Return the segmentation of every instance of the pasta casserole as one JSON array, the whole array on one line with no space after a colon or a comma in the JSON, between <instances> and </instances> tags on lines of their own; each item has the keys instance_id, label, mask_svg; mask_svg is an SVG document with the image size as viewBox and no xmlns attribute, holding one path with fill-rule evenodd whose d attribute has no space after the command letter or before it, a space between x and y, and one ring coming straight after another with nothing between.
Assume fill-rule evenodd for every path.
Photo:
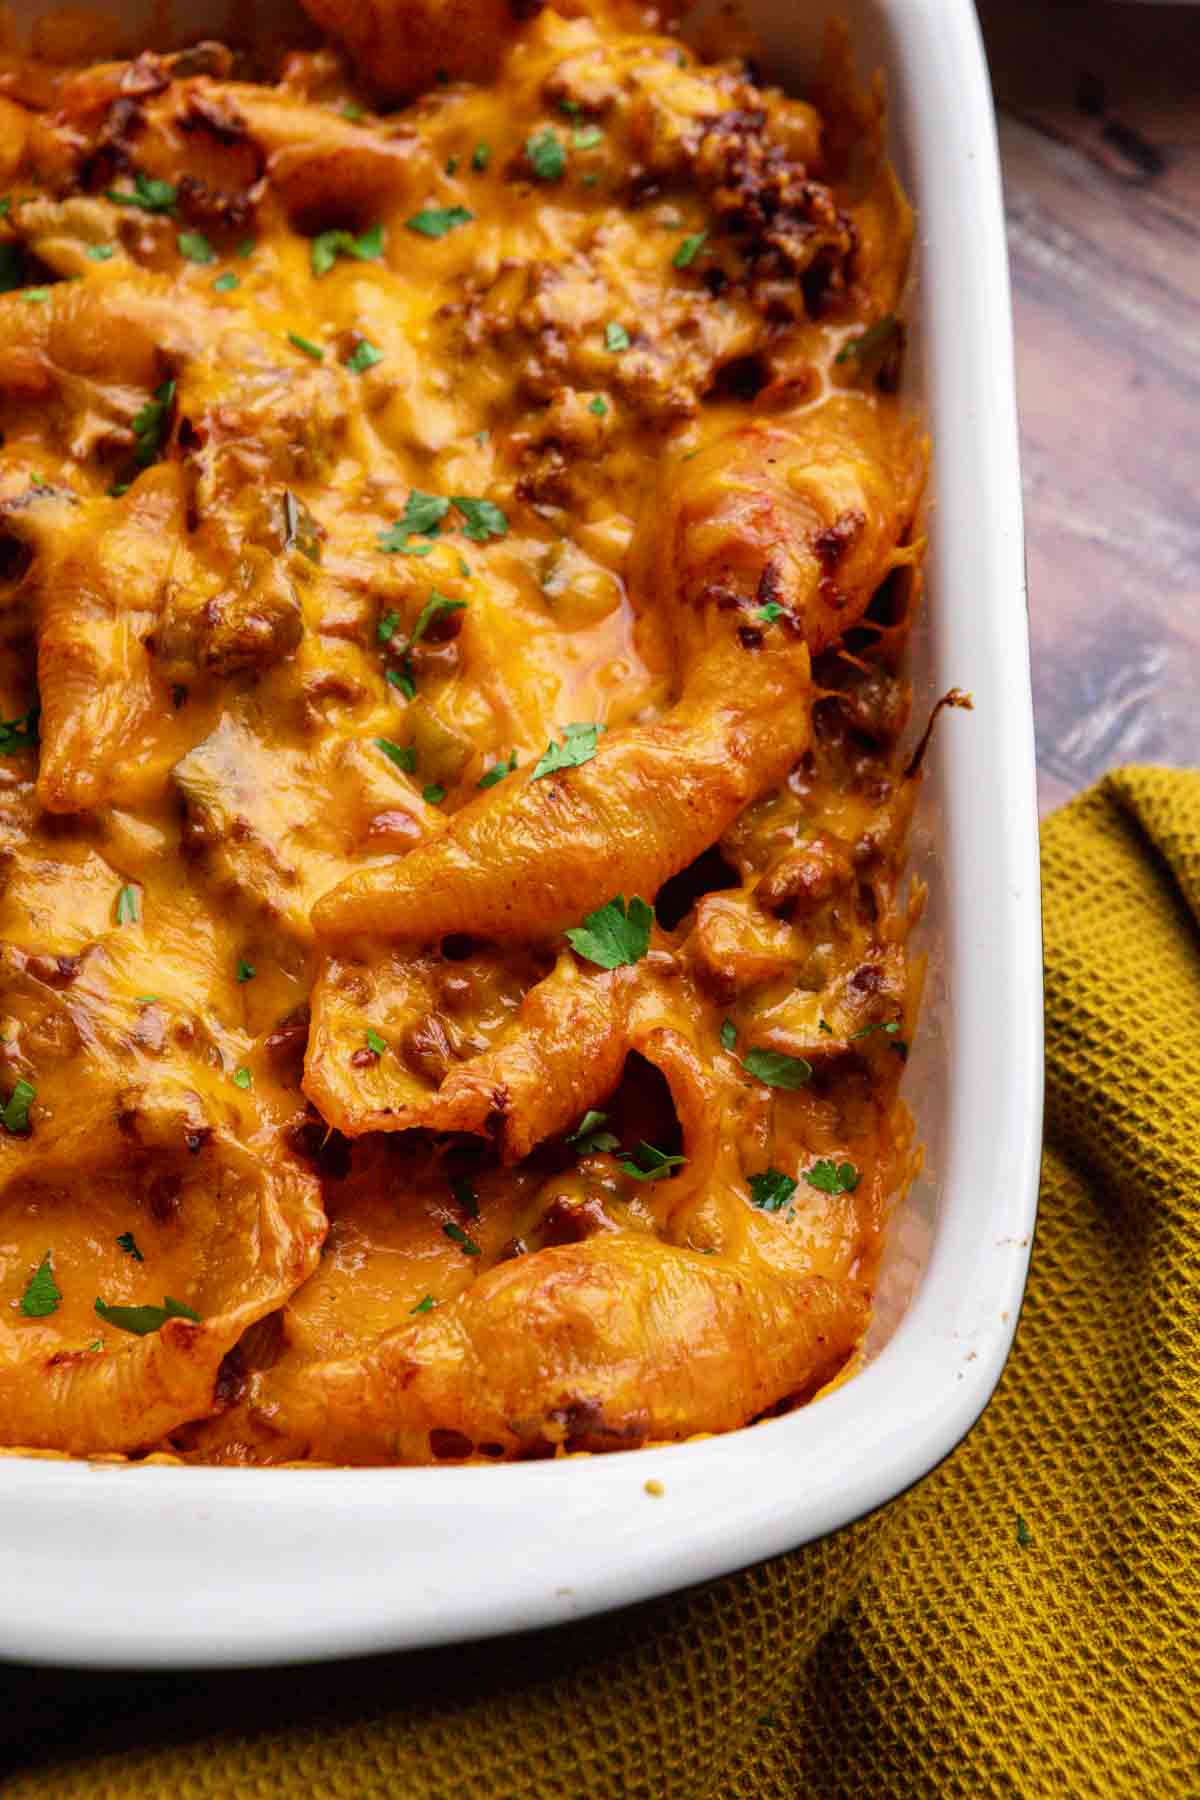
<instances>
[{"instance_id":1,"label":"pasta casserole","mask_svg":"<svg viewBox=\"0 0 1200 1800\"><path fill-rule=\"evenodd\" d=\"M920 778L900 660L919 592L925 438L896 398L911 214L882 150L882 96L856 88L839 33L805 100L768 85L746 43L689 49L666 16L617 0L309 0L293 46L251 56L214 44L99 63L86 40L0 60L0 1441L25 1449L252 1464L480 1461L617 1449L731 1429L812 1399L860 1355L889 1207L916 1159L899 1091L921 974L906 945L921 897L905 888L906 839Z\"/></svg>"}]
</instances>

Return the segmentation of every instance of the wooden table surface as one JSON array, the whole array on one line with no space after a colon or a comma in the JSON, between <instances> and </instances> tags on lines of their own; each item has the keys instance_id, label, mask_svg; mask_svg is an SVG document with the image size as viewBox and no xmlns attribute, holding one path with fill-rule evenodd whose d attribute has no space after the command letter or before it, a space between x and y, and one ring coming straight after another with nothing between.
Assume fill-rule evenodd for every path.
<instances>
[{"instance_id":1,"label":"wooden table surface","mask_svg":"<svg viewBox=\"0 0 1200 1800\"><path fill-rule=\"evenodd\" d=\"M1200 7L1087 0L979 0L998 106L1015 311L1041 804L1047 810L1123 760L1200 764Z\"/></svg>"}]
</instances>

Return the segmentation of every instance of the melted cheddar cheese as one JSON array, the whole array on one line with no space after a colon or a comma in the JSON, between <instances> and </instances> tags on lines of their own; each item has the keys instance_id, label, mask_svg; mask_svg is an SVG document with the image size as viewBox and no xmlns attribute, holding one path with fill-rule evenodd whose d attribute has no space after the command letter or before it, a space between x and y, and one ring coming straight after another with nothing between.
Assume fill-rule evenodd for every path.
<instances>
[{"instance_id":1,"label":"melted cheddar cheese","mask_svg":"<svg viewBox=\"0 0 1200 1800\"><path fill-rule=\"evenodd\" d=\"M893 397L911 216L882 153L879 101L854 94L838 56L810 102L762 85L741 59L704 61L644 14L599 0L515 21L500 0L310 0L313 16L345 41L255 68L219 46L90 67L0 62L0 432L0 1436L7 1445L243 1462L417 1462L616 1448L735 1427L810 1397L849 1366L864 1333L888 1205L913 1158L898 1086L916 1003L902 865L918 777L899 752L910 703L898 666L918 586L924 443Z\"/></svg>"}]
</instances>

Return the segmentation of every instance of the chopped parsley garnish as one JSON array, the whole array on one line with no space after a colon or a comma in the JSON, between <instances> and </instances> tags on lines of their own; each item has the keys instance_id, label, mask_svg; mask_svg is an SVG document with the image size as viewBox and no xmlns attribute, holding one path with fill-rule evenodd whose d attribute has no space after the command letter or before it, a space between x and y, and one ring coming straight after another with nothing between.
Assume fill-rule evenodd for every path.
<instances>
[{"instance_id":1,"label":"chopped parsley garnish","mask_svg":"<svg viewBox=\"0 0 1200 1800\"><path fill-rule=\"evenodd\" d=\"M438 1303L432 1295L427 1294L410 1309L410 1314L422 1314L433 1310Z\"/></svg>"},{"instance_id":2,"label":"chopped parsley garnish","mask_svg":"<svg viewBox=\"0 0 1200 1800\"><path fill-rule=\"evenodd\" d=\"M176 382L172 379L161 384L152 397L134 416L131 427L136 440L134 460L139 468L147 468L160 454L169 431L170 412L175 399Z\"/></svg>"},{"instance_id":3,"label":"chopped parsley garnish","mask_svg":"<svg viewBox=\"0 0 1200 1800\"><path fill-rule=\"evenodd\" d=\"M896 1020L886 1021L876 1021L850 1034L848 1041L856 1041L867 1037L877 1032L882 1032L891 1036L897 1034L900 1028L900 1022Z\"/></svg>"},{"instance_id":4,"label":"chopped parsley garnish","mask_svg":"<svg viewBox=\"0 0 1200 1800\"><path fill-rule=\"evenodd\" d=\"M643 1140L632 1153L619 1158L619 1165L624 1173L638 1180L650 1182L664 1177L677 1167L683 1166L687 1158L680 1154L669 1154L659 1150Z\"/></svg>"},{"instance_id":5,"label":"chopped parsley garnish","mask_svg":"<svg viewBox=\"0 0 1200 1800\"><path fill-rule=\"evenodd\" d=\"M474 215L461 205L448 208L426 208L409 217L405 222L407 228L414 232L432 239L441 239L453 230L473 221Z\"/></svg>"},{"instance_id":6,"label":"chopped parsley garnish","mask_svg":"<svg viewBox=\"0 0 1200 1800\"><path fill-rule=\"evenodd\" d=\"M732 1020L726 1018L720 1028L720 1041L723 1048L730 1053L734 1050L737 1040L737 1030Z\"/></svg>"},{"instance_id":7,"label":"chopped parsley garnish","mask_svg":"<svg viewBox=\"0 0 1200 1800\"><path fill-rule=\"evenodd\" d=\"M158 996L154 994L142 994L134 997L136 1004L143 1005L150 1005L157 1004L159 1000Z\"/></svg>"},{"instance_id":8,"label":"chopped parsley garnish","mask_svg":"<svg viewBox=\"0 0 1200 1800\"><path fill-rule=\"evenodd\" d=\"M411 648L424 636L435 619L443 614L466 609L466 602L449 598L434 589L419 615L407 642L406 648Z\"/></svg>"},{"instance_id":9,"label":"chopped parsley garnish","mask_svg":"<svg viewBox=\"0 0 1200 1800\"><path fill-rule=\"evenodd\" d=\"M377 222L359 237L343 229L332 229L321 233L312 240L310 248L310 261L313 274L319 278L330 272L339 256L364 261L381 259L384 246L384 227Z\"/></svg>"},{"instance_id":10,"label":"chopped parsley garnish","mask_svg":"<svg viewBox=\"0 0 1200 1800\"><path fill-rule=\"evenodd\" d=\"M428 494L414 488L409 494L404 513L389 530L378 533L378 547L386 553L407 553L408 539L414 535L437 537L440 525L449 510L450 502L445 497Z\"/></svg>"},{"instance_id":11,"label":"chopped parsley garnish","mask_svg":"<svg viewBox=\"0 0 1200 1800\"><path fill-rule=\"evenodd\" d=\"M448 176L453 176L457 171L459 160L458 155L451 155L447 160L445 167L445 171Z\"/></svg>"},{"instance_id":12,"label":"chopped parsley garnish","mask_svg":"<svg viewBox=\"0 0 1200 1800\"><path fill-rule=\"evenodd\" d=\"M240 285L240 278L231 271L225 271L214 280L212 284L215 291L222 292L229 292L238 289Z\"/></svg>"},{"instance_id":13,"label":"chopped parsley garnish","mask_svg":"<svg viewBox=\"0 0 1200 1800\"><path fill-rule=\"evenodd\" d=\"M240 259L247 259L253 254L256 247L256 240L252 238L248 238L240 243L237 247L235 253Z\"/></svg>"},{"instance_id":14,"label":"chopped parsley garnish","mask_svg":"<svg viewBox=\"0 0 1200 1800\"><path fill-rule=\"evenodd\" d=\"M565 727L561 742L551 741L533 769L531 779L536 780L557 771L585 764L596 755L599 736L604 727L595 723L575 723Z\"/></svg>"},{"instance_id":15,"label":"chopped parsley garnish","mask_svg":"<svg viewBox=\"0 0 1200 1800\"><path fill-rule=\"evenodd\" d=\"M582 107L579 102L571 98L562 98L559 103L561 111L569 117L576 118L582 113Z\"/></svg>"},{"instance_id":16,"label":"chopped parsley garnish","mask_svg":"<svg viewBox=\"0 0 1200 1800\"><path fill-rule=\"evenodd\" d=\"M853 358L861 362L890 348L894 340L898 338L901 329L900 322L896 316L888 313L860 335L844 344L834 359L836 364L841 364Z\"/></svg>"},{"instance_id":17,"label":"chopped parsley garnish","mask_svg":"<svg viewBox=\"0 0 1200 1800\"><path fill-rule=\"evenodd\" d=\"M384 737L374 739L375 744L400 771L407 773L415 772L417 759L415 747L403 747Z\"/></svg>"},{"instance_id":18,"label":"chopped parsley garnish","mask_svg":"<svg viewBox=\"0 0 1200 1800\"><path fill-rule=\"evenodd\" d=\"M517 757L515 749L507 761L501 760L495 764L481 776L477 784L479 789L489 789L515 770L517 766Z\"/></svg>"},{"instance_id":19,"label":"chopped parsley garnish","mask_svg":"<svg viewBox=\"0 0 1200 1800\"><path fill-rule=\"evenodd\" d=\"M246 1090L252 1086L252 1077L251 1072L245 1065L239 1065L235 1070L232 1078L234 1083L239 1089Z\"/></svg>"},{"instance_id":20,"label":"chopped parsley garnish","mask_svg":"<svg viewBox=\"0 0 1200 1800\"><path fill-rule=\"evenodd\" d=\"M285 548L295 550L304 555L311 561L319 564L321 560L320 534L316 519L306 505L290 490L284 490Z\"/></svg>"},{"instance_id":21,"label":"chopped parsley garnish","mask_svg":"<svg viewBox=\"0 0 1200 1800\"><path fill-rule=\"evenodd\" d=\"M1022 1548L1027 1548L1033 1541L1033 1534L1024 1517L1018 1513L1016 1517L1016 1542Z\"/></svg>"},{"instance_id":22,"label":"chopped parsley garnish","mask_svg":"<svg viewBox=\"0 0 1200 1800\"><path fill-rule=\"evenodd\" d=\"M592 124L576 129L572 135L572 145L577 150L584 151L597 147L603 140L603 132L599 126Z\"/></svg>"},{"instance_id":23,"label":"chopped parsley garnish","mask_svg":"<svg viewBox=\"0 0 1200 1800\"><path fill-rule=\"evenodd\" d=\"M772 1213L781 1211L793 1198L797 1187L797 1181L772 1166L760 1173L750 1176L749 1181L752 1204L761 1210Z\"/></svg>"},{"instance_id":24,"label":"chopped parsley garnish","mask_svg":"<svg viewBox=\"0 0 1200 1800\"><path fill-rule=\"evenodd\" d=\"M36 1091L31 1084L22 1079L18 1079L6 1104L0 1110L0 1122L10 1134L25 1134L29 1132L29 1109L36 1097Z\"/></svg>"},{"instance_id":25,"label":"chopped parsley garnish","mask_svg":"<svg viewBox=\"0 0 1200 1800\"><path fill-rule=\"evenodd\" d=\"M627 908L624 896L619 895L585 918L582 926L566 930L566 936L577 953L586 960L607 969L634 964L643 958L648 950L654 917L653 909L646 901L636 896L630 899Z\"/></svg>"},{"instance_id":26,"label":"chopped parsley garnish","mask_svg":"<svg viewBox=\"0 0 1200 1800\"><path fill-rule=\"evenodd\" d=\"M490 145L485 141L481 141L475 148L472 154L471 163L472 169L481 173L487 169L491 154Z\"/></svg>"},{"instance_id":27,"label":"chopped parsley garnish","mask_svg":"<svg viewBox=\"0 0 1200 1800\"><path fill-rule=\"evenodd\" d=\"M811 1187L828 1195L839 1195L853 1192L859 1184L861 1177L857 1168L849 1162L836 1163L831 1159L819 1159L810 1170L804 1171L804 1179Z\"/></svg>"},{"instance_id":28,"label":"chopped parsley garnish","mask_svg":"<svg viewBox=\"0 0 1200 1800\"><path fill-rule=\"evenodd\" d=\"M360 340L351 354L346 360L345 366L355 373L362 373L375 366L383 360L383 354L376 346L364 338Z\"/></svg>"},{"instance_id":29,"label":"chopped parsley garnish","mask_svg":"<svg viewBox=\"0 0 1200 1800\"><path fill-rule=\"evenodd\" d=\"M768 1086L789 1090L795 1090L805 1085L811 1079L812 1067L806 1060L778 1052L762 1049L751 1049L743 1058L743 1065L750 1074Z\"/></svg>"},{"instance_id":30,"label":"chopped parsley garnish","mask_svg":"<svg viewBox=\"0 0 1200 1800\"><path fill-rule=\"evenodd\" d=\"M245 983L255 978L256 972L255 966L242 957L237 963L236 978L239 983Z\"/></svg>"},{"instance_id":31,"label":"chopped parsley garnish","mask_svg":"<svg viewBox=\"0 0 1200 1800\"><path fill-rule=\"evenodd\" d=\"M89 259L100 262L110 260L115 254L115 247L107 243L99 243L88 246L86 253Z\"/></svg>"},{"instance_id":32,"label":"chopped parsley garnish","mask_svg":"<svg viewBox=\"0 0 1200 1800\"><path fill-rule=\"evenodd\" d=\"M607 401L601 396L597 395L588 404L588 411L598 417L604 417L609 409Z\"/></svg>"},{"instance_id":33,"label":"chopped parsley garnish","mask_svg":"<svg viewBox=\"0 0 1200 1800\"><path fill-rule=\"evenodd\" d=\"M529 163L536 177L544 181L554 181L561 177L566 163L566 153L562 142L553 128L546 126L526 139L525 150Z\"/></svg>"},{"instance_id":34,"label":"chopped parsley garnish","mask_svg":"<svg viewBox=\"0 0 1200 1800\"><path fill-rule=\"evenodd\" d=\"M133 176L133 190L108 190L106 197L116 204L135 207L151 213L172 213L177 200L177 188L171 183L157 178L149 177L139 171Z\"/></svg>"},{"instance_id":35,"label":"chopped parsley garnish","mask_svg":"<svg viewBox=\"0 0 1200 1800\"><path fill-rule=\"evenodd\" d=\"M618 323L610 321L605 328L604 338L606 350L617 353L627 350L630 346L630 338L624 327Z\"/></svg>"},{"instance_id":36,"label":"chopped parsley garnish","mask_svg":"<svg viewBox=\"0 0 1200 1800\"><path fill-rule=\"evenodd\" d=\"M38 743L38 723L40 708L34 707L25 714L8 721L0 720L0 755L12 755L35 747Z\"/></svg>"},{"instance_id":37,"label":"chopped parsley garnish","mask_svg":"<svg viewBox=\"0 0 1200 1800\"><path fill-rule=\"evenodd\" d=\"M48 301L50 297L50 287L31 287L24 290L21 297L27 302L40 304Z\"/></svg>"},{"instance_id":38,"label":"chopped parsley garnish","mask_svg":"<svg viewBox=\"0 0 1200 1800\"><path fill-rule=\"evenodd\" d=\"M94 1311L107 1323L138 1336L145 1336L157 1331L171 1318L181 1318L200 1323L200 1315L188 1306L166 1295L161 1306L150 1305L134 1306L110 1305L98 1296L94 1303Z\"/></svg>"},{"instance_id":39,"label":"chopped parsley garnish","mask_svg":"<svg viewBox=\"0 0 1200 1800\"><path fill-rule=\"evenodd\" d=\"M438 805L445 799L447 790L439 784L427 784L423 790L423 800L430 805Z\"/></svg>"},{"instance_id":40,"label":"chopped parsley garnish","mask_svg":"<svg viewBox=\"0 0 1200 1800\"><path fill-rule=\"evenodd\" d=\"M410 665L406 663L399 669L388 669L385 674L385 680L391 685L401 691L408 700L414 699L416 695L416 688Z\"/></svg>"},{"instance_id":41,"label":"chopped parsley garnish","mask_svg":"<svg viewBox=\"0 0 1200 1800\"><path fill-rule=\"evenodd\" d=\"M453 1222L448 1222L442 1226L444 1235L459 1246L465 1255L473 1257L481 1254L480 1248L464 1230Z\"/></svg>"},{"instance_id":42,"label":"chopped parsley garnish","mask_svg":"<svg viewBox=\"0 0 1200 1800\"><path fill-rule=\"evenodd\" d=\"M121 925L139 921L139 906L137 888L128 884L121 887L118 894L116 905L116 924Z\"/></svg>"},{"instance_id":43,"label":"chopped parsley garnish","mask_svg":"<svg viewBox=\"0 0 1200 1800\"><path fill-rule=\"evenodd\" d=\"M356 122L364 117L366 108L355 102L347 101L340 107L340 113L343 118L352 122Z\"/></svg>"},{"instance_id":44,"label":"chopped parsley garnish","mask_svg":"<svg viewBox=\"0 0 1200 1800\"><path fill-rule=\"evenodd\" d=\"M777 601L768 601L759 611L757 616L763 622L769 624L775 622L783 613L785 609Z\"/></svg>"},{"instance_id":45,"label":"chopped parsley garnish","mask_svg":"<svg viewBox=\"0 0 1200 1800\"><path fill-rule=\"evenodd\" d=\"M566 1142L574 1147L580 1156L617 1149L619 1140L612 1133L604 1129L608 1122L608 1114L591 1108L585 1114L575 1132L567 1137Z\"/></svg>"},{"instance_id":46,"label":"chopped parsley garnish","mask_svg":"<svg viewBox=\"0 0 1200 1800\"><path fill-rule=\"evenodd\" d=\"M216 260L216 252L208 239L203 233L195 231L184 231L177 235L177 246L180 254L188 260L200 264L210 264Z\"/></svg>"},{"instance_id":47,"label":"chopped parsley garnish","mask_svg":"<svg viewBox=\"0 0 1200 1800\"><path fill-rule=\"evenodd\" d=\"M832 1027L822 1018L818 1020L818 1029L821 1034L830 1036L834 1035Z\"/></svg>"},{"instance_id":48,"label":"chopped parsley garnish","mask_svg":"<svg viewBox=\"0 0 1200 1800\"><path fill-rule=\"evenodd\" d=\"M675 251L672 257L672 265L678 269L684 269L690 266L706 242L709 233L705 230L684 238Z\"/></svg>"},{"instance_id":49,"label":"chopped parsley garnish","mask_svg":"<svg viewBox=\"0 0 1200 1800\"><path fill-rule=\"evenodd\" d=\"M472 575L472 571L470 566L461 555L457 555L457 565L460 573L464 579L470 579Z\"/></svg>"},{"instance_id":50,"label":"chopped parsley garnish","mask_svg":"<svg viewBox=\"0 0 1200 1800\"><path fill-rule=\"evenodd\" d=\"M468 1180L460 1177L451 1181L451 1190L454 1198L461 1207L468 1218L475 1221L480 1217L478 1196Z\"/></svg>"},{"instance_id":51,"label":"chopped parsley garnish","mask_svg":"<svg viewBox=\"0 0 1200 1800\"><path fill-rule=\"evenodd\" d=\"M62 1295L55 1282L52 1270L51 1255L49 1249L28 1283L20 1303L22 1313L27 1317L36 1318L47 1317L56 1311L61 1301Z\"/></svg>"},{"instance_id":52,"label":"chopped parsley garnish","mask_svg":"<svg viewBox=\"0 0 1200 1800\"><path fill-rule=\"evenodd\" d=\"M366 1043L368 1048L377 1057L382 1057L388 1049L387 1041L372 1027L368 1027L366 1034Z\"/></svg>"},{"instance_id":53,"label":"chopped parsley garnish","mask_svg":"<svg viewBox=\"0 0 1200 1800\"><path fill-rule=\"evenodd\" d=\"M377 640L383 643L391 641L400 622L400 615L394 610L390 610L379 619L377 626Z\"/></svg>"},{"instance_id":54,"label":"chopped parsley garnish","mask_svg":"<svg viewBox=\"0 0 1200 1800\"><path fill-rule=\"evenodd\" d=\"M324 349L294 331L290 331L286 334L293 346L314 361L321 361L324 357Z\"/></svg>"},{"instance_id":55,"label":"chopped parsley garnish","mask_svg":"<svg viewBox=\"0 0 1200 1800\"><path fill-rule=\"evenodd\" d=\"M490 501L466 496L453 496L453 503L465 521L464 528L466 536L473 541L484 544L492 537L500 538L506 535L508 528L508 520L503 510Z\"/></svg>"},{"instance_id":56,"label":"chopped parsley garnish","mask_svg":"<svg viewBox=\"0 0 1200 1800\"><path fill-rule=\"evenodd\" d=\"M127 1231L118 1235L115 1241L120 1248L134 1260L138 1262L144 1262L144 1256L137 1244L132 1231Z\"/></svg>"}]
</instances>

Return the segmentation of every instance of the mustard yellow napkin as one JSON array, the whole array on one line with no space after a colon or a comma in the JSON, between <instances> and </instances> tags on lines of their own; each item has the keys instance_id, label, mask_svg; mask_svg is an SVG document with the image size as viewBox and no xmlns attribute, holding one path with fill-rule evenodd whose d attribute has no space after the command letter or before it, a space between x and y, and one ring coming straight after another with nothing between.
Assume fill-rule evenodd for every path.
<instances>
[{"instance_id":1,"label":"mustard yellow napkin","mask_svg":"<svg viewBox=\"0 0 1200 1800\"><path fill-rule=\"evenodd\" d=\"M141 1677L4 1670L0 1754L6 1800L248 1800L282 1795L390 1799L702 1800L917 1796L1193 1797L1200 1793L1200 1531L1200 775L1134 768L1116 774L1048 822L1044 835L1048 1026L1048 1137L1033 1271L1015 1349L995 1399L966 1442L940 1469L884 1511L822 1543L690 1593L568 1629L458 1649L275 1672Z\"/></svg>"}]
</instances>

